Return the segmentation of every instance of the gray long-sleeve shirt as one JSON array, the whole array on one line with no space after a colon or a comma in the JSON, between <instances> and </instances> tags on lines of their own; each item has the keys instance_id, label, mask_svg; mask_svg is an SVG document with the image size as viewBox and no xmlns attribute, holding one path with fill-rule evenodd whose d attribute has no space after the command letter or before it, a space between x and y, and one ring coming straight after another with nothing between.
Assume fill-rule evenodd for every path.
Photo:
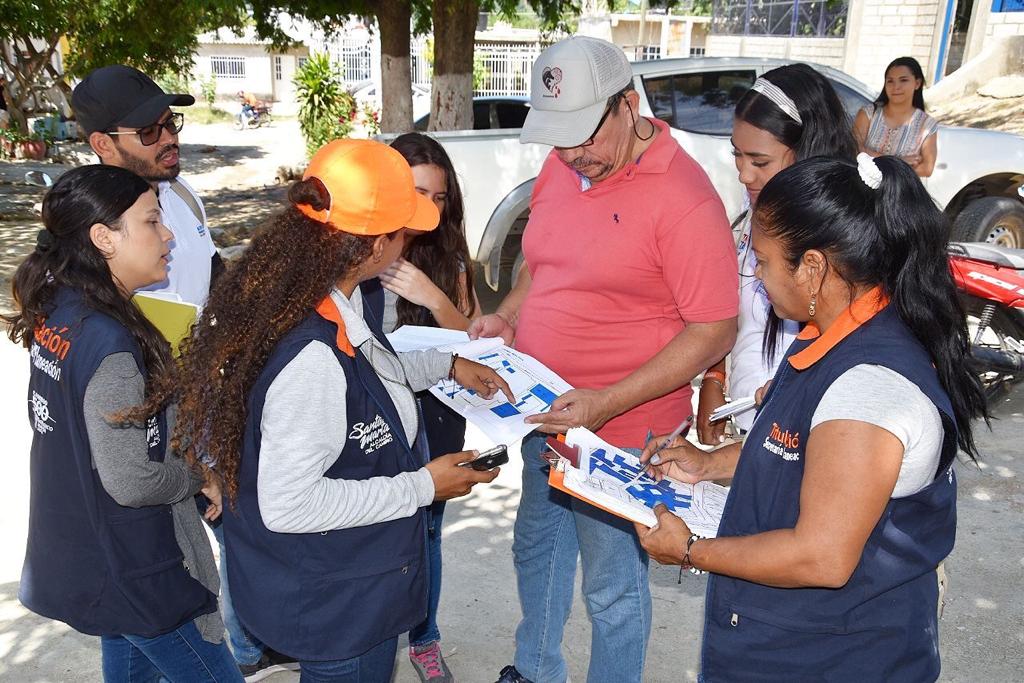
<instances>
[{"instance_id":1,"label":"gray long-sleeve shirt","mask_svg":"<svg viewBox=\"0 0 1024 683\"><path fill-rule=\"evenodd\" d=\"M359 439L366 424L349 425L346 412L347 379L331 348L313 340L282 369L268 389L261 422L261 439L257 489L263 523L273 532L306 533L361 526L407 517L432 501L434 494L433 480L425 468L391 477L376 477L365 480L328 479L323 476L339 457L348 439ZM394 403L410 443L415 439L418 423L414 391L424 390L446 376L451 364L451 354L430 351L392 354L374 338L362 317L362 298L357 288L350 301L337 289L331 295L345 323L348 340L372 364Z\"/></svg>"},{"instance_id":2,"label":"gray long-sleeve shirt","mask_svg":"<svg viewBox=\"0 0 1024 683\"><path fill-rule=\"evenodd\" d=\"M190 575L216 595L219 591L219 579L210 543L193 497L203 485L203 478L174 453L168 453L163 462L149 461L146 428L116 426L107 421L110 415L142 403L146 383L132 355L123 352L107 356L88 383L84 399L84 415L94 467L105 490L118 504L129 507L170 504L176 540L183 554ZM205 641L221 643L225 628L218 612L196 617L195 623ZM173 428L176 412L173 406L167 412L168 434Z\"/></svg>"}]
</instances>

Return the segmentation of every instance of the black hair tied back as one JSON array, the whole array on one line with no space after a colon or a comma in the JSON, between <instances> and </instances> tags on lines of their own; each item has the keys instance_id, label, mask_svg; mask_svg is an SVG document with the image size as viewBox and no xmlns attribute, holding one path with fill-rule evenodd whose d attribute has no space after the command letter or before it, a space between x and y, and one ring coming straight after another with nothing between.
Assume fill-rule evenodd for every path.
<instances>
[{"instance_id":1,"label":"black hair tied back","mask_svg":"<svg viewBox=\"0 0 1024 683\"><path fill-rule=\"evenodd\" d=\"M51 251L56 247L56 239L53 233L46 229L38 230L36 241L36 251L40 254L46 254Z\"/></svg>"},{"instance_id":2,"label":"black hair tied back","mask_svg":"<svg viewBox=\"0 0 1024 683\"><path fill-rule=\"evenodd\" d=\"M307 205L316 211L326 210L330 205L330 194L321 180L315 177L311 177L296 182L289 188L288 199L293 205Z\"/></svg>"}]
</instances>

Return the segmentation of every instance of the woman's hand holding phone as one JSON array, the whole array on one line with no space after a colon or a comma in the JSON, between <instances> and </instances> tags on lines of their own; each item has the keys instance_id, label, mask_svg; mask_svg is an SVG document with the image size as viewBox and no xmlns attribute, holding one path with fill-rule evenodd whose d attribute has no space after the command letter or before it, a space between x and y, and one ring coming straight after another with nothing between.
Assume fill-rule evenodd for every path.
<instances>
[{"instance_id":1,"label":"woman's hand holding phone","mask_svg":"<svg viewBox=\"0 0 1024 683\"><path fill-rule=\"evenodd\" d=\"M458 465L476 459L480 453L476 451L463 451L438 457L429 462L426 466L432 477L435 489L435 501L448 500L467 495L477 483L490 483L500 472L500 468L483 471L478 471L471 468Z\"/></svg>"}]
</instances>

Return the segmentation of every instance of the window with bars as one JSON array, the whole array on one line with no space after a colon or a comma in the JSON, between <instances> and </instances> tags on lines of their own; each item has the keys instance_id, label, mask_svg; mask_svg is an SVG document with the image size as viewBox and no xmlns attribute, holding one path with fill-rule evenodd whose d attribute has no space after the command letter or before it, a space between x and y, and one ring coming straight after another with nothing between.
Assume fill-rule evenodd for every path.
<instances>
[{"instance_id":1,"label":"window with bars","mask_svg":"<svg viewBox=\"0 0 1024 683\"><path fill-rule=\"evenodd\" d=\"M275 80L281 81L283 78L282 56L274 56L274 74Z\"/></svg>"},{"instance_id":2,"label":"window with bars","mask_svg":"<svg viewBox=\"0 0 1024 683\"><path fill-rule=\"evenodd\" d=\"M713 0L712 11L711 33L719 35L755 35L801 37L845 37L845 32L849 0Z\"/></svg>"},{"instance_id":3,"label":"window with bars","mask_svg":"<svg viewBox=\"0 0 1024 683\"><path fill-rule=\"evenodd\" d=\"M211 72L219 78L238 79L245 78L246 72L245 58L240 56L211 56Z\"/></svg>"}]
</instances>

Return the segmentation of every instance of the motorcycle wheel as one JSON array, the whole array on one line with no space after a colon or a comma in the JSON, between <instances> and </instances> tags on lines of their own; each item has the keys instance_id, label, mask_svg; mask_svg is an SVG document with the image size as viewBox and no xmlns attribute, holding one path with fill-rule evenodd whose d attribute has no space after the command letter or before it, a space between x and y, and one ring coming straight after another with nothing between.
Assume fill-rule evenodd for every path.
<instances>
[{"instance_id":1,"label":"motorcycle wheel","mask_svg":"<svg viewBox=\"0 0 1024 683\"><path fill-rule=\"evenodd\" d=\"M240 131L244 129L245 125L242 121L235 117L233 123L234 129Z\"/></svg>"},{"instance_id":2,"label":"motorcycle wheel","mask_svg":"<svg viewBox=\"0 0 1024 683\"><path fill-rule=\"evenodd\" d=\"M1005 352L1024 353L1024 312L996 304L987 325L981 328L981 324L984 320L985 307L992 302L972 297L961 296L961 302L966 313L969 343ZM1024 381L1024 373L1012 373L994 370L990 367L977 367L978 375L985 392L986 400L991 407L1017 384Z\"/></svg>"}]
</instances>

